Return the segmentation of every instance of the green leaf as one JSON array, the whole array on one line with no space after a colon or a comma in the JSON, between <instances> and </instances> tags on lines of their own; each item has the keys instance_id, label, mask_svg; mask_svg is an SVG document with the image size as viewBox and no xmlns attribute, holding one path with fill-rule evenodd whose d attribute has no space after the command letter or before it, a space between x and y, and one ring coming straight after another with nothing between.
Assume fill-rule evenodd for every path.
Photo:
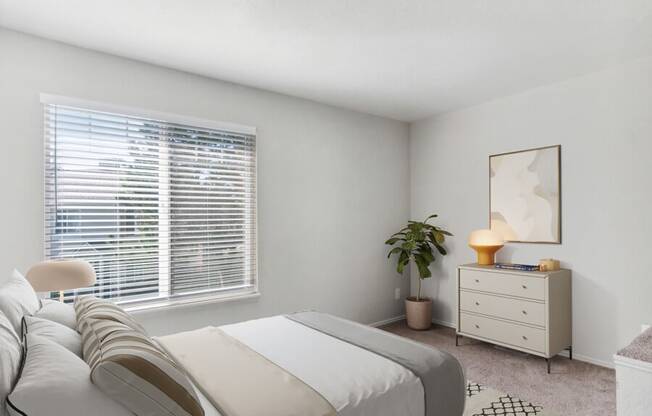
<instances>
[{"instance_id":1,"label":"green leaf","mask_svg":"<svg viewBox=\"0 0 652 416\"><path fill-rule=\"evenodd\" d=\"M449 236L453 236L453 234L445 230L441 229L437 229L437 231L445 235Z\"/></svg>"},{"instance_id":2,"label":"green leaf","mask_svg":"<svg viewBox=\"0 0 652 416\"><path fill-rule=\"evenodd\" d=\"M420 254L416 253L418 254L414 254L414 259L415 263L420 264L425 266L429 266L431 262L427 261L427 259Z\"/></svg>"},{"instance_id":3,"label":"green leaf","mask_svg":"<svg viewBox=\"0 0 652 416\"><path fill-rule=\"evenodd\" d=\"M409 257L407 253L407 252L402 250L398 260L397 267L397 273L402 274L406 265L409 263Z\"/></svg>"},{"instance_id":4,"label":"green leaf","mask_svg":"<svg viewBox=\"0 0 652 416\"><path fill-rule=\"evenodd\" d=\"M409 229L416 232L422 230L424 226L424 224L419 222L411 222L408 226Z\"/></svg>"},{"instance_id":5,"label":"green leaf","mask_svg":"<svg viewBox=\"0 0 652 416\"><path fill-rule=\"evenodd\" d=\"M393 254L397 253L402 252L402 249L399 247L393 247L388 254L388 258Z\"/></svg>"},{"instance_id":6,"label":"green leaf","mask_svg":"<svg viewBox=\"0 0 652 416\"><path fill-rule=\"evenodd\" d=\"M405 250L410 252L413 251L416 247L416 242L414 241L406 241L400 246Z\"/></svg>"},{"instance_id":7,"label":"green leaf","mask_svg":"<svg viewBox=\"0 0 652 416\"><path fill-rule=\"evenodd\" d=\"M412 240L417 243L421 243L425 241L426 235L424 232L420 231L416 233L414 233Z\"/></svg>"},{"instance_id":8,"label":"green leaf","mask_svg":"<svg viewBox=\"0 0 652 416\"><path fill-rule=\"evenodd\" d=\"M434 255L433 255L431 246L427 243L423 244L425 245L420 246L419 253L427 262L432 263L434 260Z\"/></svg>"},{"instance_id":9,"label":"green leaf","mask_svg":"<svg viewBox=\"0 0 652 416\"><path fill-rule=\"evenodd\" d=\"M388 245L392 245L396 243L397 241L401 240L403 240L397 237L394 237L389 239L384 243Z\"/></svg>"},{"instance_id":10,"label":"green leaf","mask_svg":"<svg viewBox=\"0 0 652 416\"><path fill-rule=\"evenodd\" d=\"M438 251L441 255L446 255L447 253L446 249L442 246L438 244L435 244L435 246Z\"/></svg>"},{"instance_id":11,"label":"green leaf","mask_svg":"<svg viewBox=\"0 0 652 416\"><path fill-rule=\"evenodd\" d=\"M432 275L428 267L430 263L425 260L421 255L417 254L416 256L415 254L415 262L417 266L419 272L420 278L427 278L432 276Z\"/></svg>"},{"instance_id":12,"label":"green leaf","mask_svg":"<svg viewBox=\"0 0 652 416\"><path fill-rule=\"evenodd\" d=\"M431 215L427 217L424 221L425 222L427 222L429 219L434 218L439 216L436 214L431 214Z\"/></svg>"},{"instance_id":13,"label":"green leaf","mask_svg":"<svg viewBox=\"0 0 652 416\"><path fill-rule=\"evenodd\" d=\"M428 267L426 266L421 266L417 265L420 277L422 279L433 277Z\"/></svg>"},{"instance_id":14,"label":"green leaf","mask_svg":"<svg viewBox=\"0 0 652 416\"><path fill-rule=\"evenodd\" d=\"M445 235L440 231L434 233L435 240L436 244L443 244L445 241Z\"/></svg>"}]
</instances>

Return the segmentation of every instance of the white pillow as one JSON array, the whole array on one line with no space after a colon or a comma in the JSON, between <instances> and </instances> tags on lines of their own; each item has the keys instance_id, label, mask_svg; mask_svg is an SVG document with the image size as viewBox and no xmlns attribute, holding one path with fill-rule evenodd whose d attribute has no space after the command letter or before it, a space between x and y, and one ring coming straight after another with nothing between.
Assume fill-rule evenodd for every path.
<instances>
[{"instance_id":1,"label":"white pillow","mask_svg":"<svg viewBox=\"0 0 652 416\"><path fill-rule=\"evenodd\" d=\"M76 329L77 325L76 313L73 306L62 302L50 299L43 299L41 302L41 307L34 315L34 316L56 322L72 329Z\"/></svg>"},{"instance_id":2,"label":"white pillow","mask_svg":"<svg viewBox=\"0 0 652 416\"><path fill-rule=\"evenodd\" d=\"M22 346L18 336L13 327L4 315L0 311L0 415L4 416L8 415L6 408L5 401L7 396L11 391L18 375L19 371L22 352Z\"/></svg>"},{"instance_id":3,"label":"white pillow","mask_svg":"<svg viewBox=\"0 0 652 416\"><path fill-rule=\"evenodd\" d=\"M7 399L9 414L15 416L49 416L56 415L77 416L100 415L123 416L134 416L121 405L110 398L93 385L90 379L90 369L85 362L62 346L37 335L27 334L25 338L26 355L21 375L13 391Z\"/></svg>"},{"instance_id":4,"label":"white pillow","mask_svg":"<svg viewBox=\"0 0 652 416\"><path fill-rule=\"evenodd\" d=\"M27 280L16 270L14 270L12 276L0 286L0 310L4 313L16 332L21 334L21 323L24 315L33 315L40 307L40 302L34 290Z\"/></svg>"},{"instance_id":5,"label":"white pillow","mask_svg":"<svg viewBox=\"0 0 652 416\"><path fill-rule=\"evenodd\" d=\"M74 330L56 322L32 316L25 316L23 328L26 334L33 334L38 335L55 342L63 346L81 358L82 356L82 344L81 335Z\"/></svg>"}]
</instances>

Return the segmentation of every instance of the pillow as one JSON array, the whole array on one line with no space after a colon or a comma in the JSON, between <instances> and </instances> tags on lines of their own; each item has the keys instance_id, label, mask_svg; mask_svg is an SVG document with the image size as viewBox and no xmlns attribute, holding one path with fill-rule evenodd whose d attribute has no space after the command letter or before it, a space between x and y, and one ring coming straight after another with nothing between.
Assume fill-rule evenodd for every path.
<instances>
[{"instance_id":1,"label":"pillow","mask_svg":"<svg viewBox=\"0 0 652 416\"><path fill-rule=\"evenodd\" d=\"M164 415L177 416L204 416L204 411L192 385L184 373L169 356L165 353L149 338L142 333L134 330L123 324L106 320L88 319L83 327L84 356L91 367L91 380L106 394L122 404L138 416Z\"/></svg>"},{"instance_id":2,"label":"pillow","mask_svg":"<svg viewBox=\"0 0 652 416\"><path fill-rule=\"evenodd\" d=\"M77 325L76 314L73 306L62 302L50 299L43 299L41 302L41 307L38 311L34 313L34 316L56 322L72 329L76 329Z\"/></svg>"},{"instance_id":3,"label":"pillow","mask_svg":"<svg viewBox=\"0 0 652 416\"><path fill-rule=\"evenodd\" d=\"M8 415L6 408L6 397L11 391L18 375L19 371L22 353L22 346L19 338L12 325L4 315L0 311L0 415L4 416Z\"/></svg>"},{"instance_id":4,"label":"pillow","mask_svg":"<svg viewBox=\"0 0 652 416\"><path fill-rule=\"evenodd\" d=\"M60 344L79 357L82 357L82 346L81 335L76 331L58 323L37 317L25 316L24 318L23 329L25 334L35 334Z\"/></svg>"},{"instance_id":5,"label":"pillow","mask_svg":"<svg viewBox=\"0 0 652 416\"><path fill-rule=\"evenodd\" d=\"M100 357L101 350L99 348L102 341L110 334L121 331L126 332L137 332L142 338L146 336L121 323L106 319L87 319L81 334L82 344L82 357L92 369Z\"/></svg>"},{"instance_id":6,"label":"pillow","mask_svg":"<svg viewBox=\"0 0 652 416\"><path fill-rule=\"evenodd\" d=\"M40 307L40 302L34 290L27 280L16 270L14 270L12 276L0 286L0 309L6 316L13 327L16 333L21 333L21 323L23 315L33 315Z\"/></svg>"},{"instance_id":7,"label":"pillow","mask_svg":"<svg viewBox=\"0 0 652 416\"><path fill-rule=\"evenodd\" d=\"M144 328L137 323L131 316L121 308L112 302L92 296L83 296L75 299L74 306L77 317L77 329L80 333L83 332L82 327L87 319L106 319L124 324L134 330L146 334Z\"/></svg>"},{"instance_id":8,"label":"pillow","mask_svg":"<svg viewBox=\"0 0 652 416\"><path fill-rule=\"evenodd\" d=\"M49 416L53 415L84 416L93 415L132 416L130 412L121 405L102 393L90 380L90 369L84 361L60 345L37 335L28 333L25 338L26 353L21 375L13 391L7 399L9 414L17 416Z\"/></svg>"}]
</instances>

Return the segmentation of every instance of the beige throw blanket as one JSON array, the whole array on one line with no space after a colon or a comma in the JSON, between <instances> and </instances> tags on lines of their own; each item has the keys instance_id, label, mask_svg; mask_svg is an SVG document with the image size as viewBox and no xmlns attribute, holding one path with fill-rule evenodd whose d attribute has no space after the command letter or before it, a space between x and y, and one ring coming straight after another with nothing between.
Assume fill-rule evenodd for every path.
<instances>
[{"instance_id":1,"label":"beige throw blanket","mask_svg":"<svg viewBox=\"0 0 652 416\"><path fill-rule=\"evenodd\" d=\"M212 326L202 329L155 338L186 372L223 416L337 416L337 411L320 394L297 378L221 330Z\"/></svg>"}]
</instances>

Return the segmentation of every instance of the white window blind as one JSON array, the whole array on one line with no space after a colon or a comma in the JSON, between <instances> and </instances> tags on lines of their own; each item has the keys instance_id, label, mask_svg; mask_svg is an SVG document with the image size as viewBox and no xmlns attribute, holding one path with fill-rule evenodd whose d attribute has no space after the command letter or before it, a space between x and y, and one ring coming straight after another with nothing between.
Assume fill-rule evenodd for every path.
<instances>
[{"instance_id":1,"label":"white window blind","mask_svg":"<svg viewBox=\"0 0 652 416\"><path fill-rule=\"evenodd\" d=\"M98 276L95 287L64 292L65 301L70 301L78 294L91 294L121 302L153 302L200 299L213 296L256 291L256 134L228 131L151 118L45 103L45 256L50 259L71 258L85 259L93 265Z\"/></svg>"}]
</instances>

